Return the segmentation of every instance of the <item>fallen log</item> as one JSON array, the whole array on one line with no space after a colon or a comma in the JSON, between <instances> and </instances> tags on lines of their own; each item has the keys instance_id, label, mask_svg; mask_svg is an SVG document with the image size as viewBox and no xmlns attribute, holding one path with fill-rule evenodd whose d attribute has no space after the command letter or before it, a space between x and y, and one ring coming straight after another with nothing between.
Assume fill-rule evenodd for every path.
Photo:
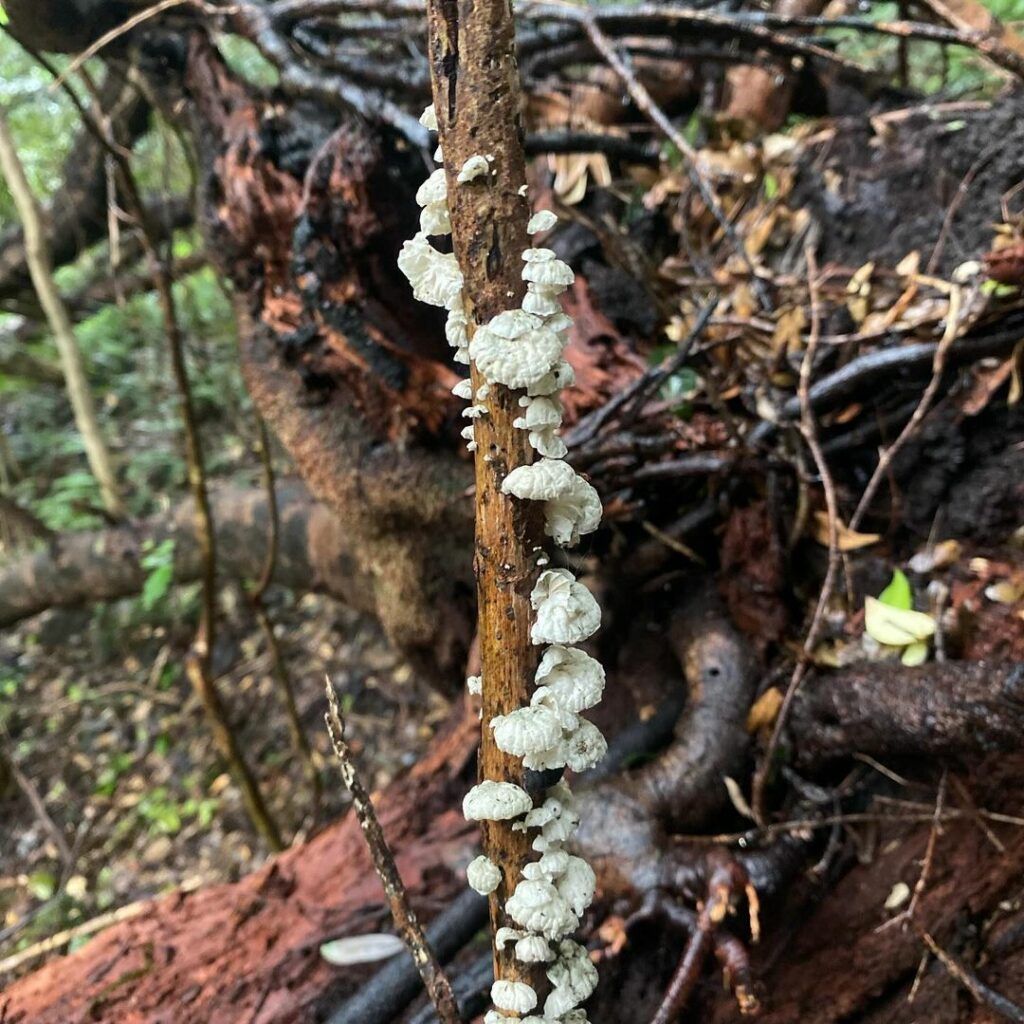
<instances>
[{"instance_id":1,"label":"fallen log","mask_svg":"<svg viewBox=\"0 0 1024 1024\"><path fill-rule=\"evenodd\" d=\"M0 1000L0 1018L7 1024L74 1024L101 1019L127 1024L237 1024L281 1024L322 1019L376 971L375 965L340 970L328 967L317 955L318 944L333 936L386 928L387 911L355 818L350 816L239 882L155 900L151 911L111 928L68 957L58 958L9 986ZM768 1018L776 1022L804 1019L793 1008L817 1006L814 1022L837 1021L867 998L868 987L896 979L919 956L912 931L872 932L865 916L878 915L895 876L914 878L914 857L919 857L929 831L927 822L912 827L912 840L886 855L880 882L869 865L856 868L857 886L868 880L880 893L877 902L849 918L852 882L844 882L815 910L813 947L792 932L806 921L798 906L794 920L768 923L770 941L762 964L781 1009ZM1020 727L997 727L998 694L1011 690L1020 670L1005 663L953 663L913 669L858 665L826 675L808 685L808 701L796 704L791 722L796 750L821 748L820 733L836 707L847 708L864 730L832 738L832 752L857 750L887 714L896 724L887 751L933 752L923 741L915 744L899 693L924 686L933 692L932 708L961 708L956 726L948 717L946 750L965 754L1020 748ZM419 914L428 919L464 888L460 867L472 856L476 836L456 808L468 782L468 768L479 732L475 714L461 712L409 775L393 782L378 800L382 821ZM1018 874L1024 855L1024 833L1001 826L1006 853L996 850L966 812L942 840L951 873L935 875L935 890L920 901L921 921L939 934L965 906L976 912L995 905ZM1020 814L1020 795L1007 782L1020 758L1002 757L998 772L977 775L976 801L990 809ZM872 958L868 972L842 999L832 998L830 972L855 942ZM778 957L777 942L796 942L818 966L814 972L801 972L802 957ZM605 1013L601 990L595 1023L628 1018L613 1016L618 995L610 991ZM877 689L897 703L867 703L871 679L882 680ZM715 1021L733 1020L734 1009L724 996ZM961 885L964 865L971 865L970 885ZM617 969L605 973L614 989ZM963 730L954 744L952 728Z\"/></svg>"},{"instance_id":2,"label":"fallen log","mask_svg":"<svg viewBox=\"0 0 1024 1024\"><path fill-rule=\"evenodd\" d=\"M188 499L166 513L115 529L59 535L42 549L0 565L0 627L8 626L47 609L73 607L134 596L142 592L148 573L142 562L147 549L168 540L174 541L174 583L188 583L200 578L201 558L196 534L193 503ZM302 591L323 591L367 612L360 597L366 590L341 521L327 507L315 501L300 483L283 483L276 489L281 518L280 545L273 582ZM270 529L266 495L263 490L226 487L213 490L212 500L219 555L219 572L224 580L250 580L260 576Z\"/></svg>"}]
</instances>

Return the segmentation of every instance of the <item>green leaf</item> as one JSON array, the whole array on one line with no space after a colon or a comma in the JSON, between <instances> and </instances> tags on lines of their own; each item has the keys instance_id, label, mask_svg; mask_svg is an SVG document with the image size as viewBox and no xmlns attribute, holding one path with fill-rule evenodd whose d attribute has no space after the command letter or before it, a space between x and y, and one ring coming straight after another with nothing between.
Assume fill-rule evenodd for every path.
<instances>
[{"instance_id":1,"label":"green leaf","mask_svg":"<svg viewBox=\"0 0 1024 1024\"><path fill-rule=\"evenodd\" d=\"M164 565L152 571L145 581L141 597L141 604L146 611L150 611L158 604L168 591L173 578L173 565Z\"/></svg>"},{"instance_id":2,"label":"green leaf","mask_svg":"<svg viewBox=\"0 0 1024 1024\"><path fill-rule=\"evenodd\" d=\"M57 885L56 877L51 873L43 870L31 873L27 879L27 888L32 896L40 900L48 900L54 895Z\"/></svg>"},{"instance_id":3,"label":"green leaf","mask_svg":"<svg viewBox=\"0 0 1024 1024\"><path fill-rule=\"evenodd\" d=\"M890 607L902 610L912 610L913 602L911 588L907 577L901 570L896 569L890 583L877 597L880 602Z\"/></svg>"},{"instance_id":4,"label":"green leaf","mask_svg":"<svg viewBox=\"0 0 1024 1024\"><path fill-rule=\"evenodd\" d=\"M903 647L925 640L935 633L935 620L927 614L908 609L895 608L869 596L865 602L865 631L878 643L886 646Z\"/></svg>"}]
</instances>

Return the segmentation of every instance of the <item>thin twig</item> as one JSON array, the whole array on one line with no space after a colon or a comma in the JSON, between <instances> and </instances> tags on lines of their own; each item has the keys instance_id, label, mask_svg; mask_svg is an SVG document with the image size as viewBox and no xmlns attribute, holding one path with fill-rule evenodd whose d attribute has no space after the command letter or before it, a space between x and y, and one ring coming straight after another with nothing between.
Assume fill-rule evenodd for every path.
<instances>
[{"instance_id":1,"label":"thin twig","mask_svg":"<svg viewBox=\"0 0 1024 1024\"><path fill-rule=\"evenodd\" d=\"M964 986L976 1001L987 1006L1015 1024L1024 1024L1024 1009L983 982L957 958L939 946L929 932L923 930L918 933L921 939L954 979Z\"/></svg>"},{"instance_id":2,"label":"thin twig","mask_svg":"<svg viewBox=\"0 0 1024 1024\"><path fill-rule=\"evenodd\" d=\"M257 416L259 452L267 501L269 523L266 555L261 574L249 597L271 659L272 671L284 707L293 749L303 764L312 795L312 814L314 822L319 814L322 793L322 784L310 743L301 721L291 674L277 638L264 597L265 593L273 578L279 549L280 519L271 449L266 424L262 417Z\"/></svg>"},{"instance_id":3,"label":"thin twig","mask_svg":"<svg viewBox=\"0 0 1024 1024\"><path fill-rule=\"evenodd\" d=\"M442 1024L462 1024L463 1020L450 983L423 930L411 905L392 852L388 845L371 800L358 774L347 742L344 737L344 726L334 688L328 677L326 687L329 709L324 717L341 776L352 796L354 808L387 899L395 926L413 958L428 994Z\"/></svg>"},{"instance_id":4,"label":"thin twig","mask_svg":"<svg viewBox=\"0 0 1024 1024\"><path fill-rule=\"evenodd\" d=\"M52 952L73 941L93 934L107 927L137 916L152 907L152 899L143 899L100 915L81 924L54 934L0 961L0 976L14 970L39 956Z\"/></svg>"},{"instance_id":5,"label":"thin twig","mask_svg":"<svg viewBox=\"0 0 1024 1024\"><path fill-rule=\"evenodd\" d=\"M849 524L851 531L858 529L895 457L915 433L930 409L940 386L945 368L947 351L957 337L960 319L961 289L955 285L951 287L944 334L934 351L931 378L914 412L892 445L882 450L876 467L864 490Z\"/></svg>"},{"instance_id":6,"label":"thin twig","mask_svg":"<svg viewBox=\"0 0 1024 1024\"><path fill-rule=\"evenodd\" d=\"M820 295L816 261L813 250L809 247L805 250L811 305L811 330L801 367L798 389L801 410L800 430L811 453L823 486L828 516L829 555L826 574L798 662L795 666L763 758L754 776L752 788L752 809L759 824L763 824L765 791L775 755L791 706L809 666L834 586L840 561L839 540L839 508L835 485L821 447L816 421L810 399L811 376L820 335L821 320Z\"/></svg>"},{"instance_id":7,"label":"thin twig","mask_svg":"<svg viewBox=\"0 0 1024 1024\"><path fill-rule=\"evenodd\" d=\"M34 783L20 768L16 760L13 747L6 726L0 724L0 754L6 762L12 776L26 798L39 822L50 836L58 850L60 858L66 870L70 867L72 860L72 853L63 832L50 815L43 799Z\"/></svg>"},{"instance_id":8,"label":"thin twig","mask_svg":"<svg viewBox=\"0 0 1024 1024\"><path fill-rule=\"evenodd\" d=\"M880 926L876 931L882 931L899 923L905 931L913 920L920 899L926 887L931 873L938 836L941 832L941 826L948 776L948 769L944 768L937 791L933 818L921 870L913 890L910 902L905 910Z\"/></svg>"}]
</instances>

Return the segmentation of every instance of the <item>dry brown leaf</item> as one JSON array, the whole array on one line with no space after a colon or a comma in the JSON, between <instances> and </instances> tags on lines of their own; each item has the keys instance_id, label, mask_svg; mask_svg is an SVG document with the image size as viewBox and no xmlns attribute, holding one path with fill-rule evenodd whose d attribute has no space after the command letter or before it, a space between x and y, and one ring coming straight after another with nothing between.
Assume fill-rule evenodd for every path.
<instances>
[{"instance_id":1,"label":"dry brown leaf","mask_svg":"<svg viewBox=\"0 0 1024 1024\"><path fill-rule=\"evenodd\" d=\"M838 547L841 552L848 552L860 549L876 543L881 539L881 534L870 534L857 532L851 529L841 521L837 521ZM829 518L827 512L819 511L814 514L814 523L812 534L815 540L820 544L827 547L830 541Z\"/></svg>"},{"instance_id":2,"label":"dry brown leaf","mask_svg":"<svg viewBox=\"0 0 1024 1024\"><path fill-rule=\"evenodd\" d=\"M756 701L749 711L745 727L747 732L752 734L763 729L767 729L773 726L783 702L783 693L776 687L769 687Z\"/></svg>"}]
</instances>

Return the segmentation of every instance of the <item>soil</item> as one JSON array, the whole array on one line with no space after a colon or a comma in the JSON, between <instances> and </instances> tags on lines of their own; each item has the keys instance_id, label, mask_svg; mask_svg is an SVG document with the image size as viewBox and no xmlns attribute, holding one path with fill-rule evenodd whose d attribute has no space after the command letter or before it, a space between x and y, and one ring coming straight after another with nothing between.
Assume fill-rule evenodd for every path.
<instances>
[{"instance_id":1,"label":"soil","mask_svg":"<svg viewBox=\"0 0 1024 1024\"><path fill-rule=\"evenodd\" d=\"M901 120L874 120L868 116L848 119L806 156L793 204L809 206L822 227L819 258L855 268L870 260L893 267L910 251L920 251L923 265L929 263L954 198L958 201L935 269L944 275L966 260L980 259L992 246L992 224L1001 220L1001 200L1021 179L1019 155L1024 144L1024 95L1006 96L989 109L937 109L934 114L918 111ZM1010 202L1011 212L1021 212L1020 199Z\"/></svg>"}]
</instances>

